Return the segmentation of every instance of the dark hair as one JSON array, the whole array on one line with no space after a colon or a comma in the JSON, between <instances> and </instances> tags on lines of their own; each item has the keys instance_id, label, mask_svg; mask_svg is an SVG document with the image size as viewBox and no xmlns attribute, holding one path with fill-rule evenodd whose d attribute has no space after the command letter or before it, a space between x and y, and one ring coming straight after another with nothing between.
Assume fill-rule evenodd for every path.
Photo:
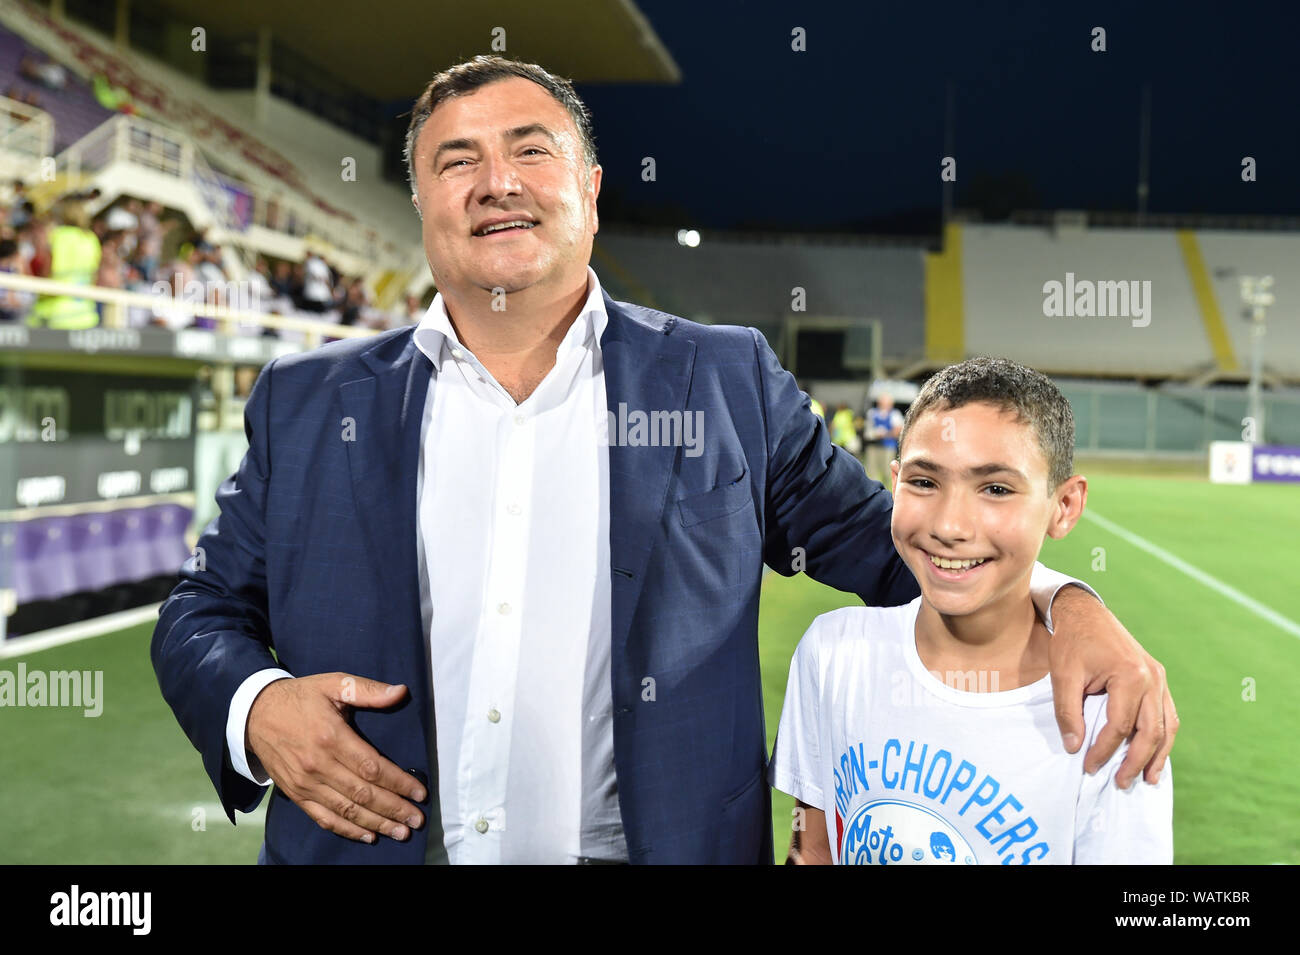
<instances>
[{"instance_id":1,"label":"dark hair","mask_svg":"<svg viewBox=\"0 0 1300 955\"><path fill-rule=\"evenodd\" d=\"M18 250L18 243L13 239L8 238L4 239L0 239L0 259L8 258L14 255Z\"/></svg>"},{"instance_id":2,"label":"dark hair","mask_svg":"<svg viewBox=\"0 0 1300 955\"><path fill-rule=\"evenodd\" d=\"M453 97L469 94L494 81L515 77L526 79L539 85L567 110L577 129L586 163L592 167L597 161L590 112L574 90L570 81L552 74L539 65L516 61L498 56L479 55L468 61L456 65L435 75L413 105L406 136L404 153L411 190L416 191L414 160L415 143L425 122L438 105Z\"/></svg>"},{"instance_id":3,"label":"dark hair","mask_svg":"<svg viewBox=\"0 0 1300 955\"><path fill-rule=\"evenodd\" d=\"M1032 427L1048 465L1048 493L1052 492L1071 476L1073 468L1074 422L1070 403L1050 379L1028 367L1004 358L975 357L943 369L928 380L907 411L899 438L900 458L908 434L922 414L928 411L952 410L974 403L990 403L1005 411L1014 411L1019 419Z\"/></svg>"}]
</instances>

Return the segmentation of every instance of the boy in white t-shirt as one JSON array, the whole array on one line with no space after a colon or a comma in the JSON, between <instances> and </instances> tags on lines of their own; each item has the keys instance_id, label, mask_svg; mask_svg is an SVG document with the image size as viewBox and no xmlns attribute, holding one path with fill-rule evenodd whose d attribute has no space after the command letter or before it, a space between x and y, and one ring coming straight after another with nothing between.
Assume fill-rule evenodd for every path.
<instances>
[{"instance_id":1,"label":"boy in white t-shirt","mask_svg":"<svg viewBox=\"0 0 1300 955\"><path fill-rule=\"evenodd\" d=\"M1139 778L1124 792L1112 780L1128 749L1125 743L1093 776L1084 772L1084 755L1105 722L1106 695L1085 698L1086 740L1075 755L1067 753L1058 734L1048 667L1051 621L1039 618L1029 593L1030 574L1045 536L1064 537L1086 506L1086 478L1072 474L1073 420L1070 405L1048 378L1006 359L975 358L945 369L929 380L907 412L892 470L894 489L892 530L895 547L921 584L922 596L900 608L844 608L816 618L795 651L768 780L798 801L789 863L894 864L1071 864L1172 862L1172 771L1168 767L1154 786Z\"/></svg>"}]
</instances>

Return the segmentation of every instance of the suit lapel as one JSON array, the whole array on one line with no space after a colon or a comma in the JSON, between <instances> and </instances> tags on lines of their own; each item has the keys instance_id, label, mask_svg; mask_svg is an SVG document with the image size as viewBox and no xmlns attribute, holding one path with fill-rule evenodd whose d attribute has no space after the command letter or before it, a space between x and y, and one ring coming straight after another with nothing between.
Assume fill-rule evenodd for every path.
<instances>
[{"instance_id":1,"label":"suit lapel","mask_svg":"<svg viewBox=\"0 0 1300 955\"><path fill-rule=\"evenodd\" d=\"M650 319L639 319L604 295L609 321L601 341L608 409L616 426L611 433L609 450L612 661L616 669L625 660L630 626L644 583L646 567L658 533L673 465L681 449L675 447L629 446L621 444L619 425L633 412L684 411L695 357L695 343L672 333L676 319L653 312Z\"/></svg>"},{"instance_id":2,"label":"suit lapel","mask_svg":"<svg viewBox=\"0 0 1300 955\"><path fill-rule=\"evenodd\" d=\"M394 648L416 663L424 662L416 540L417 520L416 496L421 425L430 378L430 363L415 345L410 329L364 353L361 357L373 374L340 385L338 392L344 415L352 420L356 439L346 443L350 476L367 552L385 591L403 643ZM410 682L412 693L424 697L414 701L421 706L428 705L427 679Z\"/></svg>"},{"instance_id":3,"label":"suit lapel","mask_svg":"<svg viewBox=\"0 0 1300 955\"><path fill-rule=\"evenodd\" d=\"M408 668L420 676L407 681L423 735L429 766L427 782L429 807L422 836L426 839L425 864L447 864L439 795L439 781L427 641L421 613L418 549L415 542L418 528L417 489L421 430L432 369L427 357L415 346L412 328L361 354L372 375L343 383L338 390L344 413L355 421L356 440L348 445L349 470L365 543L379 582L389 596L396 627L394 652L405 654Z\"/></svg>"}]
</instances>

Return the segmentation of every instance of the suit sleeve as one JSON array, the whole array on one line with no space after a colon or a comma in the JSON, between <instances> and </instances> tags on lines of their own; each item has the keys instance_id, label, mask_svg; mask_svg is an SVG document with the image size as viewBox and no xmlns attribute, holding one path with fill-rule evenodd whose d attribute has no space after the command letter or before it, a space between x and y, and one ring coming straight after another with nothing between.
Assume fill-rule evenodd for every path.
<instances>
[{"instance_id":1,"label":"suit sleeve","mask_svg":"<svg viewBox=\"0 0 1300 955\"><path fill-rule=\"evenodd\" d=\"M234 822L236 810L247 812L256 808L266 790L235 772L225 739L231 702L240 685L253 673L278 666L272 654L265 568L266 499L269 485L271 458L269 432L273 361L264 367L244 408L245 430L249 446L236 472L221 484L215 495L220 512L200 535L195 551L180 568L178 584L161 607L151 646L151 657L162 694L202 759L228 817Z\"/></svg>"},{"instance_id":2,"label":"suit sleeve","mask_svg":"<svg viewBox=\"0 0 1300 955\"><path fill-rule=\"evenodd\" d=\"M768 449L768 466L765 507L764 562L776 572L789 577L800 571L838 590L857 594L868 606L896 606L910 602L921 592L913 576L894 548L890 530L892 498L884 486L868 477L862 465L848 452L833 445L823 419L811 412L809 397L798 389L794 376L784 369L759 330L750 329L757 355L758 378Z\"/></svg>"}]
</instances>

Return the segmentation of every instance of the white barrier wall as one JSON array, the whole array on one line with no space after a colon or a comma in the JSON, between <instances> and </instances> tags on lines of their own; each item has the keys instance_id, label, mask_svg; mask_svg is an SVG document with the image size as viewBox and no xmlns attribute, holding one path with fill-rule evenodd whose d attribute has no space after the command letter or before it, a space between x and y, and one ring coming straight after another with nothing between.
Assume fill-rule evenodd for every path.
<instances>
[{"instance_id":1,"label":"white barrier wall","mask_svg":"<svg viewBox=\"0 0 1300 955\"><path fill-rule=\"evenodd\" d=\"M1300 377L1300 234L1205 231L1196 234L1236 357L1243 368L1249 368L1251 324L1243 318L1244 305L1240 298L1239 275L1273 275L1275 303L1267 309L1267 328L1264 340L1264 365L1292 377Z\"/></svg>"},{"instance_id":2,"label":"white barrier wall","mask_svg":"<svg viewBox=\"0 0 1300 955\"><path fill-rule=\"evenodd\" d=\"M962 264L966 353L1007 356L1048 372L1128 375L1184 373L1212 362L1213 355L1174 232L1093 229L1056 235L1041 227L967 225L963 230ZM1100 302L1126 313L1119 315L1045 315L1055 304L1043 288L1049 282L1060 283L1062 300L1073 287L1072 301L1060 301L1063 311L1074 311L1086 283L1129 283L1129 292L1137 292L1124 309L1123 296L1103 288Z\"/></svg>"},{"instance_id":3,"label":"white barrier wall","mask_svg":"<svg viewBox=\"0 0 1300 955\"><path fill-rule=\"evenodd\" d=\"M920 356L924 346L924 262L921 248L821 242L806 236L801 242L729 241L706 236L697 248L684 247L669 236L636 235L603 229L597 236L597 251L592 264L602 279L639 302L648 289L660 308L687 318L721 324L755 325L777 323L793 315L792 288L804 289L806 315L882 320L883 346L886 356Z\"/></svg>"}]
</instances>

